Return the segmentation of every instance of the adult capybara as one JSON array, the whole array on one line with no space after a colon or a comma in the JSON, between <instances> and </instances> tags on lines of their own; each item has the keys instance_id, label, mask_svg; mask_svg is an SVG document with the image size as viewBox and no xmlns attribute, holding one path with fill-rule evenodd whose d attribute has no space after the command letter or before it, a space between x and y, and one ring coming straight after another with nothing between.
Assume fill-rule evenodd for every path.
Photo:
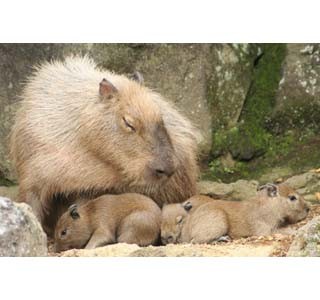
<instances>
[{"instance_id":1,"label":"adult capybara","mask_svg":"<svg viewBox=\"0 0 320 300\"><path fill-rule=\"evenodd\" d=\"M46 63L36 68L34 75L29 79L23 91L21 105L17 113L11 136L11 156L17 172L20 186L20 200L30 204L43 225L52 217L56 215L58 199L62 197L70 204L68 197L72 195L76 198L82 193L95 197L107 193L119 194L126 192L135 192L149 196L161 206L165 203L181 202L195 194L198 169L196 160L198 133L187 119L180 114L176 109L159 95L141 84L139 75L130 78L99 69L89 57L68 57L65 61ZM46 227L47 232L54 226L54 222Z\"/></svg>"}]
</instances>

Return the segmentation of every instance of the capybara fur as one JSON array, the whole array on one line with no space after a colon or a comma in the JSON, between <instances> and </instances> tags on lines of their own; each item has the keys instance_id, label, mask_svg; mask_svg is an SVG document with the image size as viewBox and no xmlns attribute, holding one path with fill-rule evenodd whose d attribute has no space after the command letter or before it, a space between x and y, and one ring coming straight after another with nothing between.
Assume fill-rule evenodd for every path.
<instances>
[{"instance_id":1,"label":"capybara fur","mask_svg":"<svg viewBox=\"0 0 320 300\"><path fill-rule=\"evenodd\" d=\"M214 200L208 197L207 201L201 196L203 202L200 206L198 196L194 196L181 204L189 214L181 213L181 208L177 209L177 204L170 204L167 208L172 206L171 213L171 217L182 219L182 225L174 227L172 220L167 220L162 217L162 228L167 229L164 233L165 237L161 232L162 241L168 242L167 236L173 236L172 231L177 239L172 239L171 243L210 243L218 240L224 236L228 236L234 239L243 237L267 235L274 233L280 227L288 223L295 223L305 218L308 214L309 208L305 202L303 197L287 185L283 184L277 186L273 184L267 184L261 187L256 197L240 202L236 201ZM192 206L194 201L195 207ZM174 215L174 207L176 207Z\"/></svg>"},{"instance_id":2,"label":"capybara fur","mask_svg":"<svg viewBox=\"0 0 320 300\"><path fill-rule=\"evenodd\" d=\"M73 203L70 199L83 194L92 198L108 193L115 194L134 192L150 196L160 207L165 203L184 201L196 193L196 180L198 175L197 156L197 145L200 135L188 120L158 94L141 84L141 75L130 78L107 71L99 69L89 57L68 57L62 62L56 61L44 64L38 67L25 85L20 108L17 113L10 137L11 151L11 158L16 169L20 187L20 200L30 204L43 225L47 222L46 231L52 230L57 218L57 205L61 197L66 200L68 206Z\"/></svg>"},{"instance_id":3,"label":"capybara fur","mask_svg":"<svg viewBox=\"0 0 320 300\"><path fill-rule=\"evenodd\" d=\"M58 252L74 248L83 248L90 249L109 244L118 243L138 244L140 246L154 245L158 243L160 234L161 210L153 200L143 195L132 193L117 195L104 195L90 201L82 205L73 204L69 207L68 211L63 214L57 223L55 231L55 250Z\"/></svg>"}]
</instances>

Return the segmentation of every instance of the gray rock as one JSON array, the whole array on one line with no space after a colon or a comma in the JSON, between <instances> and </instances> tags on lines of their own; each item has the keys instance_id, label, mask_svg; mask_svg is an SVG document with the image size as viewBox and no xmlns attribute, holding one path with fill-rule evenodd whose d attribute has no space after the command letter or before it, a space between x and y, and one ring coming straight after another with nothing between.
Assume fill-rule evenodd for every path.
<instances>
[{"instance_id":1,"label":"gray rock","mask_svg":"<svg viewBox=\"0 0 320 300\"><path fill-rule=\"evenodd\" d=\"M253 75L253 62L259 54L259 48L252 44L217 44L219 45L214 45L212 53L213 58L212 62L213 68L208 81L208 87L211 94L212 125L214 129L229 129L235 126L239 120L240 115L250 86Z\"/></svg>"},{"instance_id":2,"label":"gray rock","mask_svg":"<svg viewBox=\"0 0 320 300\"><path fill-rule=\"evenodd\" d=\"M305 225L298 230L292 243L286 256L309 256L314 257L320 256L320 216L314 218Z\"/></svg>"},{"instance_id":3,"label":"gray rock","mask_svg":"<svg viewBox=\"0 0 320 300\"><path fill-rule=\"evenodd\" d=\"M197 185L198 189L198 193L204 194L208 194L214 196L231 199L232 200L246 200L253 197L257 194L257 188L259 184L257 181L238 180L238 181L229 184L216 182L206 181L200 181Z\"/></svg>"},{"instance_id":4,"label":"gray rock","mask_svg":"<svg viewBox=\"0 0 320 300\"><path fill-rule=\"evenodd\" d=\"M308 187L309 189L308 191L314 190L310 188L314 186L316 190L318 186L319 187L320 179L320 174L318 173L313 172L309 172L298 175L294 176L286 180L285 182L293 188L295 189L299 189L304 188L304 189Z\"/></svg>"},{"instance_id":5,"label":"gray rock","mask_svg":"<svg viewBox=\"0 0 320 300\"><path fill-rule=\"evenodd\" d=\"M257 195L257 187L259 186L259 182L253 180L249 181L245 180L239 180L234 183L230 184L233 186L233 190L232 197L234 200L247 200Z\"/></svg>"},{"instance_id":6,"label":"gray rock","mask_svg":"<svg viewBox=\"0 0 320 300\"><path fill-rule=\"evenodd\" d=\"M47 238L41 227L40 223L38 222L31 209L27 204L21 203L20 204L12 202L9 198L0 197L0 256L47 256Z\"/></svg>"},{"instance_id":7,"label":"gray rock","mask_svg":"<svg viewBox=\"0 0 320 300\"><path fill-rule=\"evenodd\" d=\"M319 128L320 94L320 44L287 44L287 52L283 69L283 75L279 84L279 88L276 99L276 106L274 112L274 120L278 131L283 131L287 129L298 128L304 128L309 127L313 129Z\"/></svg>"},{"instance_id":8,"label":"gray rock","mask_svg":"<svg viewBox=\"0 0 320 300\"><path fill-rule=\"evenodd\" d=\"M292 187L292 188L297 189L298 192L304 196L305 200L312 202L319 202L319 200L316 196L315 193L320 192L320 174L312 171L309 172L294 176L286 180L285 183Z\"/></svg>"},{"instance_id":9,"label":"gray rock","mask_svg":"<svg viewBox=\"0 0 320 300\"><path fill-rule=\"evenodd\" d=\"M213 196L215 195L219 197L223 197L231 195L233 191L233 188L231 184L227 184L223 183L208 181L201 181L197 183L197 185L198 193L203 194L209 194Z\"/></svg>"},{"instance_id":10,"label":"gray rock","mask_svg":"<svg viewBox=\"0 0 320 300\"><path fill-rule=\"evenodd\" d=\"M271 169L266 173L262 175L259 179L260 184L264 184L268 182L274 182L280 178L287 177L293 174L293 170L289 167L285 166L287 167L276 167Z\"/></svg>"}]
</instances>

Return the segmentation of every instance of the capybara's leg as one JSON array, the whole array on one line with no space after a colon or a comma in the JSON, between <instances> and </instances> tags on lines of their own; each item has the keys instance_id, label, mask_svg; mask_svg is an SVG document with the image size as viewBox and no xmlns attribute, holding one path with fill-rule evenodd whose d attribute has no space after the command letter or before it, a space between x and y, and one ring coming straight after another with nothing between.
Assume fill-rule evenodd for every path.
<instances>
[{"instance_id":1,"label":"capybara's leg","mask_svg":"<svg viewBox=\"0 0 320 300\"><path fill-rule=\"evenodd\" d=\"M28 191L29 192L25 192L21 189L20 188L19 197L19 202L24 202L31 206L33 212L39 221L40 222L42 223L43 219L44 212L43 210L42 203L41 203L39 195L36 193Z\"/></svg>"},{"instance_id":2,"label":"capybara's leg","mask_svg":"<svg viewBox=\"0 0 320 300\"><path fill-rule=\"evenodd\" d=\"M155 215L148 212L137 212L131 214L124 219L120 227L119 231L119 235L117 239L118 243L138 244L140 246L144 246L153 245L157 243L159 239L160 231L160 222Z\"/></svg>"},{"instance_id":3,"label":"capybara's leg","mask_svg":"<svg viewBox=\"0 0 320 300\"><path fill-rule=\"evenodd\" d=\"M232 240L232 239L229 235L225 235L220 237L215 241L220 242L231 242Z\"/></svg>"},{"instance_id":4,"label":"capybara's leg","mask_svg":"<svg viewBox=\"0 0 320 300\"><path fill-rule=\"evenodd\" d=\"M93 234L90 239L88 243L85 248L86 249L92 249L102 246L115 243L115 239L113 235L108 231L101 229L97 229Z\"/></svg>"}]
</instances>

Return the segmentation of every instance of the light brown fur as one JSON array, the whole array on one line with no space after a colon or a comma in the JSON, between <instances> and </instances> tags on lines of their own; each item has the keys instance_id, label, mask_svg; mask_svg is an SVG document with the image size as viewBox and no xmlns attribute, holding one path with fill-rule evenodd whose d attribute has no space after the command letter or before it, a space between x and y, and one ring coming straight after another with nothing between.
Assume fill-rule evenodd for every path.
<instances>
[{"instance_id":1,"label":"light brown fur","mask_svg":"<svg viewBox=\"0 0 320 300\"><path fill-rule=\"evenodd\" d=\"M131 193L119 195L107 195L101 196L75 208L71 208L61 216L57 223L55 231L55 248L57 252L73 248L83 248L90 249L105 245L119 242L133 244L137 244L141 246L153 245L158 242L160 232L161 212L160 208L149 198L139 194ZM74 219L71 214L77 214ZM67 233L61 235L65 229Z\"/></svg>"},{"instance_id":2,"label":"light brown fur","mask_svg":"<svg viewBox=\"0 0 320 300\"><path fill-rule=\"evenodd\" d=\"M43 224L48 223L46 227L47 233L53 228L57 215L59 196L66 200L67 206L72 203L71 198L76 198L82 194L90 195L91 198L107 193L119 194L127 192L136 192L149 196L161 206L165 203L181 202L195 194L198 169L196 161L198 133L189 122L170 104L159 95L135 81L123 76L98 69L93 61L86 57L69 57L63 62L52 62L41 65L25 86L21 103L11 135L11 157L18 175L20 190L20 200L29 203ZM102 97L99 90L103 77L113 84L117 92ZM158 168L169 168L175 173L169 178L156 179L152 172ZM124 118L135 128L134 133L125 123Z\"/></svg>"},{"instance_id":3,"label":"light brown fur","mask_svg":"<svg viewBox=\"0 0 320 300\"><path fill-rule=\"evenodd\" d=\"M187 200L182 206L187 203L192 206L188 214L183 214L183 226L174 228L171 220L162 219L162 228L165 228L164 236L171 236L170 232L174 232L179 238L173 241L175 243L183 242L202 243L210 243L217 240L222 236L228 235L232 238L236 238L252 236L268 235L274 232L285 223L295 223L305 218L309 209L302 196L285 184L282 184L277 187L277 195L271 197L267 193L266 189L261 190L255 198L240 202L219 200L213 200L208 197L206 202L205 196L194 196ZM175 204L171 204L172 208L171 218L176 218L182 214L179 208L174 215L174 210ZM293 201L288 198L294 195L298 199ZM204 203L199 206L199 200ZM166 224L172 225L167 227ZM180 233L177 231L181 229Z\"/></svg>"}]
</instances>

